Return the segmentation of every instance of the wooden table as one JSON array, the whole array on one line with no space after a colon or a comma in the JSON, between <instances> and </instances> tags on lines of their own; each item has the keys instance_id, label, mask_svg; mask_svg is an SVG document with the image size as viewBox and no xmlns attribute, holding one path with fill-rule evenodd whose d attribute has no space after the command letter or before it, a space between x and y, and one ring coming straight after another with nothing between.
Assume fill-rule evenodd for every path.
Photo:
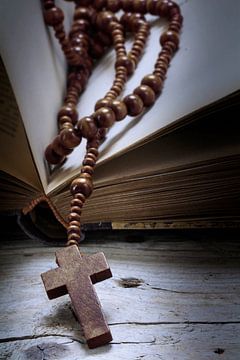
<instances>
[{"instance_id":1,"label":"wooden table","mask_svg":"<svg viewBox=\"0 0 240 360\"><path fill-rule=\"evenodd\" d=\"M220 359L235 360L240 359L240 243L238 233L195 231L176 232L166 231L133 233L123 232L117 233L92 233L82 246L82 251L90 254L100 250L105 252L113 272L113 278L95 285L114 338L112 344L90 351L84 342L79 324L76 320L68 296L49 301L47 297L40 278L40 273L56 266L54 262L54 253L59 246L51 246L28 239L25 235L1 238L0 270L0 359L23 360L85 359L110 360L209 360Z\"/></svg>"}]
</instances>

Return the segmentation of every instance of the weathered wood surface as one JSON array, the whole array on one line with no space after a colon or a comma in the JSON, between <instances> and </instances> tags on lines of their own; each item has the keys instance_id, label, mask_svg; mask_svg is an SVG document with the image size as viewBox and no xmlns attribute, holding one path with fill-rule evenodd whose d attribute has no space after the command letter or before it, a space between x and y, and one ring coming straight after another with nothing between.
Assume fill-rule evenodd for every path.
<instances>
[{"instance_id":1,"label":"weathered wood surface","mask_svg":"<svg viewBox=\"0 0 240 360\"><path fill-rule=\"evenodd\" d=\"M240 359L240 237L225 236L225 240L207 233L195 237L197 232L180 235L159 232L154 235L146 234L144 238L139 237L140 242L126 240L126 234L120 235L105 236L104 240L92 239L82 245L82 251L89 254L103 250L113 271L113 278L105 282L95 285L113 336L113 343L94 350L89 350L84 342L79 324L76 320L71 309L71 303L68 296L49 301L40 278L41 273L55 266L54 253L57 247L50 247L30 240L2 242L0 260L0 359L21 360L89 359L108 360L128 359L133 360L210 360L214 359L235 360ZM98 236L92 234L90 238Z\"/></svg>"}]
</instances>

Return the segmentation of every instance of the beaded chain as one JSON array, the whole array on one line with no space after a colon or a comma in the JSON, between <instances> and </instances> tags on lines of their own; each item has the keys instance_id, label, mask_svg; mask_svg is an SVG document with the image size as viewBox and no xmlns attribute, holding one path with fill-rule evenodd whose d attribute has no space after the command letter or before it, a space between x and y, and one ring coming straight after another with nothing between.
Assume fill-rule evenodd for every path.
<instances>
[{"instance_id":1,"label":"beaded chain","mask_svg":"<svg viewBox=\"0 0 240 360\"><path fill-rule=\"evenodd\" d=\"M170 62L179 45L179 36L183 21L179 6L171 0L74 0L75 7L72 25L68 37L63 27L64 13L60 8L55 6L54 0L43 0L44 19L46 24L53 27L56 37L59 41L68 65L67 88L63 106L59 111L57 116L59 129L59 133L45 151L46 160L53 165L62 163L65 159L81 142L82 138L87 138L86 152L79 176L71 182L70 190L72 195L71 208L68 218L68 237L67 246L78 244L81 236L81 228L80 221L83 204L93 191L92 177L98 156L98 149L106 134L107 129L111 127L115 121L122 121L127 115L136 116L142 113L144 109L153 105L162 88ZM115 68L115 77L111 87L104 97L96 102L94 112L90 115L79 120L76 108L79 98L85 87L96 61L100 59L110 46L114 47L116 55ZM118 98L122 92L127 79L132 75L141 57L148 36L150 32L150 26L145 17L146 13L165 18L169 21L168 29L160 36L161 50L158 55L153 72L143 77L139 86L134 89L133 93L125 96L122 100ZM125 46L125 37L127 33L132 33L134 38L131 50L127 53ZM114 14L120 10L122 10L120 20Z\"/></svg>"}]
</instances>

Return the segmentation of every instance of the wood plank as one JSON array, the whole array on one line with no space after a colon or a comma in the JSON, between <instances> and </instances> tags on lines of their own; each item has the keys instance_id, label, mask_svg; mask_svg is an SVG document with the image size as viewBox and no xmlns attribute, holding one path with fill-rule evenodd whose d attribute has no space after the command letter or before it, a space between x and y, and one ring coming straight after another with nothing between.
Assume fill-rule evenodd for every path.
<instances>
[{"instance_id":1,"label":"wood plank","mask_svg":"<svg viewBox=\"0 0 240 360\"><path fill-rule=\"evenodd\" d=\"M41 336L29 336L28 338L22 337L19 341L14 340L0 344L0 359L19 360L40 360L69 359L73 360L82 359L88 360L94 358L101 360L109 359L134 360L167 360L171 359L176 360L235 360L239 358L240 344L240 325L232 324L223 324L213 325L209 324L199 325L170 324L160 325L129 325L125 324L121 325L112 326L112 330L115 340L110 344L98 349L89 350L86 345L73 336L62 335L60 336L53 336L50 334L44 334Z\"/></svg>"},{"instance_id":2,"label":"wood plank","mask_svg":"<svg viewBox=\"0 0 240 360\"><path fill-rule=\"evenodd\" d=\"M184 237L155 233L144 238L138 237L139 242L125 234L117 242L114 234L102 239L92 240L82 244L82 252L91 254L100 250L105 253L113 272L113 278L105 282L95 285L114 339L112 344L102 348L90 351L85 347L80 327L73 314L69 297L48 301L39 274L55 266L54 253L57 248L41 245L30 240L15 242L2 242L0 260L0 359L57 359L62 357L66 359L89 358L95 355L99 359L135 359L180 359L219 359L218 349L223 349L222 359L236 360L239 353L240 339L240 243L237 237L230 237L224 240L211 236L204 238L192 236Z\"/></svg>"}]
</instances>

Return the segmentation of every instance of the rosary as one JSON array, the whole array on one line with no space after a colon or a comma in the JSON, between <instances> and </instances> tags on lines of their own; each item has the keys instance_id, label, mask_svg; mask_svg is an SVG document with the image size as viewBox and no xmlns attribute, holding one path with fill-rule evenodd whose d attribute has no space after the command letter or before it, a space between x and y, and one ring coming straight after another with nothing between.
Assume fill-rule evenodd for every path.
<instances>
[{"instance_id":1,"label":"rosary","mask_svg":"<svg viewBox=\"0 0 240 360\"><path fill-rule=\"evenodd\" d=\"M63 11L54 5L54 0L43 0L43 13L45 22L48 26L52 26L66 59L68 66L66 94L63 107L59 111L57 116L59 129L59 133L45 151L46 160L52 165L61 164L84 137L87 141L86 150L79 176L71 182L70 190L72 195L71 208L68 218L67 239L67 247L56 252L56 262L59 267L42 274L42 278L49 300L68 293L71 299L75 313L81 325L89 348L94 348L112 341L112 336L93 285L112 276L111 271L103 253L99 253L89 256L81 254L78 247L81 234L80 218L83 204L93 191L92 179L95 165L98 157L98 149L106 134L107 129L111 127L115 121L121 121L128 115L133 117L141 114L147 108L153 105L156 98L161 92L169 64L179 44L179 35L183 20L179 6L171 0L74 0L75 6L73 21L69 34L66 35L63 24L64 18ZM105 96L96 102L94 112L90 115L79 120L76 108L80 95L83 92L94 65L112 45L116 54L115 67L115 76L112 86ZM148 13L169 20L168 29L160 35L161 48L152 73L143 77L139 86L134 89L133 93L119 99L128 78L133 74L143 52L150 30L150 25L144 15ZM134 38L131 50L127 52L125 46L125 37L128 33L133 34ZM120 12L119 18L114 14Z\"/></svg>"}]
</instances>

